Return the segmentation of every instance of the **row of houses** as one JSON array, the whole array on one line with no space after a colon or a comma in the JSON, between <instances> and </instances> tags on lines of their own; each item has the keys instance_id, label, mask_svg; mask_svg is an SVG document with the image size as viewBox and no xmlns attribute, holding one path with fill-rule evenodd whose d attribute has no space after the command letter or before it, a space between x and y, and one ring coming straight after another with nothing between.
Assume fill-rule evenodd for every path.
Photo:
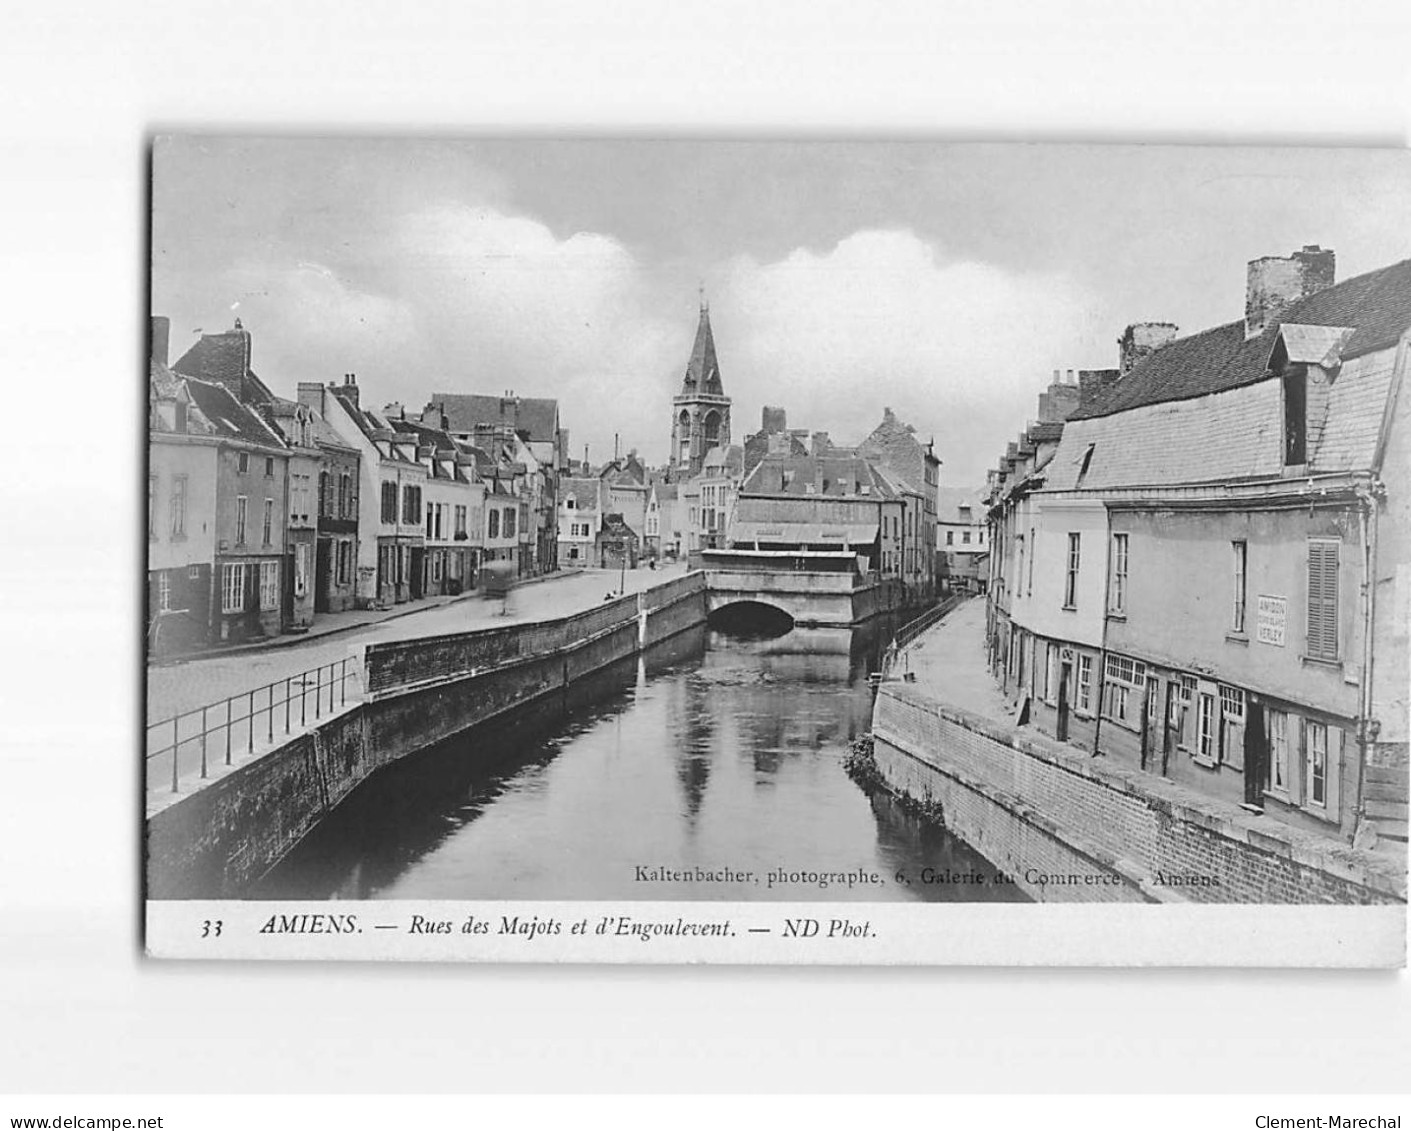
<instances>
[{"instance_id":1,"label":"row of houses","mask_svg":"<svg viewBox=\"0 0 1411 1131\"><path fill-rule=\"evenodd\" d=\"M881 424L857 447L835 446L825 432L812 434L806 453L796 450L801 439L782 429L769 435L771 441L740 486L728 539L729 551L766 565L773 557L824 562L826 554L853 559L858 573L901 584L909 603L921 604L935 596L935 546L939 461L930 445L922 445L888 407Z\"/></svg>"},{"instance_id":2,"label":"row of houses","mask_svg":"<svg viewBox=\"0 0 1411 1131\"><path fill-rule=\"evenodd\" d=\"M1167 323L1134 323L1119 340L1119 365L1054 382L1040 399L1038 416L989 473L988 649L991 668L1024 719L1060 740L1292 825L1357 844L1405 851L1407 806L1408 595L1411 591L1411 488L1404 384L1411 315L1411 260L1336 283L1334 252L1310 246L1247 264L1245 317L1190 335Z\"/></svg>"},{"instance_id":3,"label":"row of houses","mask_svg":"<svg viewBox=\"0 0 1411 1131\"><path fill-rule=\"evenodd\" d=\"M939 493L936 552L936 575L938 587L948 593L983 593L988 583L989 551L987 491L962 488L941 488Z\"/></svg>"},{"instance_id":4,"label":"row of houses","mask_svg":"<svg viewBox=\"0 0 1411 1131\"><path fill-rule=\"evenodd\" d=\"M664 468L647 468L632 451L593 470L584 458L563 481L558 519L560 562L610 568L643 560L700 560L707 554L764 555L777 561L802 554L835 554L862 573L902 583L911 602L920 603L934 595L939 459L888 407L880 424L855 448L835 445L827 433L788 428L785 408L764 406L760 431L732 443L731 398L725 393L707 303L702 299L694 343L672 406L670 455Z\"/></svg>"},{"instance_id":5,"label":"row of houses","mask_svg":"<svg viewBox=\"0 0 1411 1131\"><path fill-rule=\"evenodd\" d=\"M336 383L299 382L294 401L276 395L251 368L251 334L237 321L230 331L206 335L169 366L169 322L153 318L149 372L148 579L148 646L154 657L308 629L318 615L460 593L474 587L485 563L498 562L515 577L539 574L557 568L556 492L567 436L559 425L556 401L437 393L419 414L393 404L379 411L363 405L354 373Z\"/></svg>"}]
</instances>

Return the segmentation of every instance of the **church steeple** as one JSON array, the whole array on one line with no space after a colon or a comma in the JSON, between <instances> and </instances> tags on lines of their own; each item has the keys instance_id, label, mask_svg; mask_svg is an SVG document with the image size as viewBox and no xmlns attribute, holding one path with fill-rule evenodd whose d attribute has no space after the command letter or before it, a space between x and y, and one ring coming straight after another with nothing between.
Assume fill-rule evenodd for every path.
<instances>
[{"instance_id":1,"label":"church steeple","mask_svg":"<svg viewBox=\"0 0 1411 1131\"><path fill-rule=\"evenodd\" d=\"M709 314L709 305L701 289L699 320L693 347L683 381L682 395L692 395L696 393L705 393L718 396L724 395L718 365Z\"/></svg>"},{"instance_id":2,"label":"church steeple","mask_svg":"<svg viewBox=\"0 0 1411 1131\"><path fill-rule=\"evenodd\" d=\"M730 398L725 395L720 375L707 302L702 285L697 331L679 393L673 400L672 437L670 466L678 478L689 478L699 472L706 456L713 448L730 444Z\"/></svg>"}]
</instances>

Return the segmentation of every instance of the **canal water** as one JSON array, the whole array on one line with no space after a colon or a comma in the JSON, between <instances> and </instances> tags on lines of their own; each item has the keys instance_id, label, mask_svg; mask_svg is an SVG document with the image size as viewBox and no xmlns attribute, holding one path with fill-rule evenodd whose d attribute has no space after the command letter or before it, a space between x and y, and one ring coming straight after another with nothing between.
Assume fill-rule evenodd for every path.
<instances>
[{"instance_id":1,"label":"canal water","mask_svg":"<svg viewBox=\"0 0 1411 1131\"><path fill-rule=\"evenodd\" d=\"M507 724L472 732L376 774L249 894L263 899L676 899L869 901L1025 899L1012 885L995 884L996 869L950 833L907 813L888 794L864 792L843 770L850 741L869 729L873 692L867 682L893 626L879 619L868 630L796 629L782 636L758 639L698 628L576 686L567 698Z\"/></svg>"}]
</instances>

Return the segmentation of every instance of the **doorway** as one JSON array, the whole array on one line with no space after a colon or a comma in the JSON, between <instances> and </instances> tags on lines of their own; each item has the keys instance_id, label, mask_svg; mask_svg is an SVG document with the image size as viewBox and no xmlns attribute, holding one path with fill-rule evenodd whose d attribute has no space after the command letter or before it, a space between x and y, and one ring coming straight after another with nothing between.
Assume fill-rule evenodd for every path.
<instances>
[{"instance_id":1,"label":"doorway","mask_svg":"<svg viewBox=\"0 0 1411 1131\"><path fill-rule=\"evenodd\" d=\"M315 582L315 613L326 613L330 611L329 598L332 582L332 558L330 538L320 537L316 545Z\"/></svg>"}]
</instances>

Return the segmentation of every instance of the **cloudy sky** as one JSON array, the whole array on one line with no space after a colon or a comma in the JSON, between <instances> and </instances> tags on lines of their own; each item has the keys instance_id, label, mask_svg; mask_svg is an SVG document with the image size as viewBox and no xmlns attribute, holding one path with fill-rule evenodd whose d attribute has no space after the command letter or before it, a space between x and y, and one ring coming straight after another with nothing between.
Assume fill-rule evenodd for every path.
<instances>
[{"instance_id":1,"label":"cloudy sky","mask_svg":"<svg viewBox=\"0 0 1411 1131\"><path fill-rule=\"evenodd\" d=\"M557 396L575 455L610 456L615 432L655 463L667 456L671 400L688 357L704 284L737 439L758 428L762 404L785 405L791 426L827 430L841 443L862 438L890 407L936 443L946 485L972 485L1029 418L1053 370L1115 365L1117 335L1132 320L1172 320L1189 332L1242 316L1245 261L1315 243L1336 249L1340 280L1411 256L1411 165L1403 152L899 143L768 143L177 138L157 141L153 175L153 312L171 316L173 359L203 330L228 329L237 314L253 335L254 368L276 391L292 396L296 382L358 373L365 403L423 405L434 390Z\"/></svg>"}]
</instances>

